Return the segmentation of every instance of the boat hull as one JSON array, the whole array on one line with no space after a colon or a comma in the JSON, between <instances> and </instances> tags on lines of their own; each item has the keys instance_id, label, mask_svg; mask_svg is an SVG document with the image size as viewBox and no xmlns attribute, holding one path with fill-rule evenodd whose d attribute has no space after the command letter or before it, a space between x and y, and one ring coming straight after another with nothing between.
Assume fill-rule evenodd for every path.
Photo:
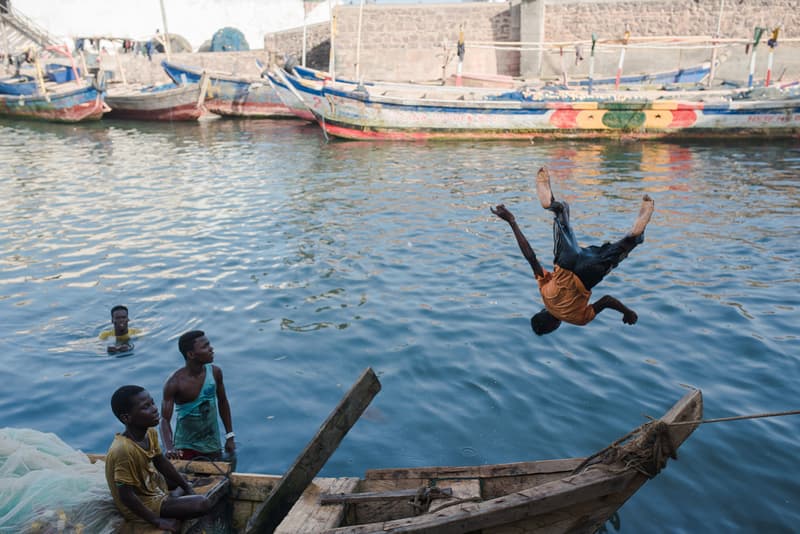
<instances>
[{"instance_id":1,"label":"boat hull","mask_svg":"<svg viewBox=\"0 0 800 534\"><path fill-rule=\"evenodd\" d=\"M91 85L76 89L59 91L50 93L46 96L36 95L20 95L16 96L0 95L0 115L18 118L59 122L76 122L100 119L106 110L101 92Z\"/></svg>"},{"instance_id":2,"label":"boat hull","mask_svg":"<svg viewBox=\"0 0 800 534\"><path fill-rule=\"evenodd\" d=\"M265 75L273 89L287 109L298 118L308 121L315 121L314 115L308 107L304 104L302 100L294 94L285 82L274 75L269 73Z\"/></svg>"},{"instance_id":3,"label":"boat hull","mask_svg":"<svg viewBox=\"0 0 800 534\"><path fill-rule=\"evenodd\" d=\"M106 103L111 107L110 118L141 120L170 121L189 121L196 120L206 111L202 103L202 91L201 84L195 83L181 86L148 88L133 92L123 90L119 91L110 90L106 96Z\"/></svg>"},{"instance_id":4,"label":"boat hull","mask_svg":"<svg viewBox=\"0 0 800 534\"><path fill-rule=\"evenodd\" d=\"M319 92L328 104L312 109L327 134L348 139L367 140L486 139L577 138L619 137L651 138L764 137L796 137L800 132L800 99L770 100L724 100L713 102L650 99L646 100L543 100L539 101L487 100L464 101L377 97L366 92L338 90L325 84Z\"/></svg>"},{"instance_id":5,"label":"boat hull","mask_svg":"<svg viewBox=\"0 0 800 534\"><path fill-rule=\"evenodd\" d=\"M205 101L205 107L210 111L221 116L252 118L280 118L293 116L290 110L286 107L272 88L265 80L255 80L213 73L207 73L209 84ZM202 70L191 67L187 67L164 61L162 65L168 75L177 83L194 83L199 82L203 74Z\"/></svg>"}]
</instances>

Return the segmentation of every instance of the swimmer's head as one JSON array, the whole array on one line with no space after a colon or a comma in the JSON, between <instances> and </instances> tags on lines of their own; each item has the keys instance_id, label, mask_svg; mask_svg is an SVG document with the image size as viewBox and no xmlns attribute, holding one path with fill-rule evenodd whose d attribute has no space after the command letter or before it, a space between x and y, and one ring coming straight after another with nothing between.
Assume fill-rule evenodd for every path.
<instances>
[{"instance_id":1,"label":"swimmer's head","mask_svg":"<svg viewBox=\"0 0 800 534\"><path fill-rule=\"evenodd\" d=\"M127 333L129 320L127 307L118 304L111 309L111 319L116 335L122 335Z\"/></svg>"},{"instance_id":2,"label":"swimmer's head","mask_svg":"<svg viewBox=\"0 0 800 534\"><path fill-rule=\"evenodd\" d=\"M546 309L543 309L539 312L531 317L531 329L539 336L547 334L557 329L562 322L549 313Z\"/></svg>"}]
</instances>

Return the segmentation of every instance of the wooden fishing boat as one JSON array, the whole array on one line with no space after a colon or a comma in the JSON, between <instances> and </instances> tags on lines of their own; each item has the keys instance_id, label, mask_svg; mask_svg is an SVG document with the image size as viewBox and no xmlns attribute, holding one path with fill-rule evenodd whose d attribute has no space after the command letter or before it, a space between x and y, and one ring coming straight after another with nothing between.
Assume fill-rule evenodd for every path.
<instances>
[{"instance_id":1,"label":"wooden fishing boat","mask_svg":"<svg viewBox=\"0 0 800 534\"><path fill-rule=\"evenodd\" d=\"M265 79L240 77L214 72L208 72L201 69L181 65L163 60L162 66L167 74L176 83L198 83L205 71L208 77L208 87L205 103L206 108L213 113L224 116L252 118L281 118L294 116L289 109L285 106L276 93Z\"/></svg>"},{"instance_id":2,"label":"wooden fishing boat","mask_svg":"<svg viewBox=\"0 0 800 534\"><path fill-rule=\"evenodd\" d=\"M275 74L265 72L262 76L266 78L277 95L284 105L292 114L301 119L308 121L315 121L314 115L301 99L289 88L285 81L280 78Z\"/></svg>"},{"instance_id":3,"label":"wooden fishing boat","mask_svg":"<svg viewBox=\"0 0 800 534\"><path fill-rule=\"evenodd\" d=\"M106 102L111 108L108 118L166 121L189 121L196 120L206 112L204 105L207 83L207 78L202 77L198 83L176 84L172 83L155 86L109 88L105 97Z\"/></svg>"},{"instance_id":4,"label":"wooden fishing boat","mask_svg":"<svg viewBox=\"0 0 800 534\"><path fill-rule=\"evenodd\" d=\"M237 473L226 463L176 461L177 468L191 478L197 493L206 493L216 504L210 516L185 523L182 532L274 532L282 534L321 533L333 534L400 533L559 533L594 533L648 480L657 475L702 420L703 404L700 390L689 391L659 419L649 421L595 454L582 458L457 467L422 467L368 470L363 478L313 478L380 386L369 368L347 395L284 476Z\"/></svg>"},{"instance_id":5,"label":"wooden fishing boat","mask_svg":"<svg viewBox=\"0 0 800 534\"><path fill-rule=\"evenodd\" d=\"M796 84L749 90L741 89L710 91L598 91L590 95L585 92L548 88L528 89L490 94L463 87L461 93L445 92L421 86L414 88L394 88L383 85L356 85L304 80L283 72L284 77L315 115L326 134L350 139L371 140L496 139L630 137L638 138L793 137L800 134L800 93Z\"/></svg>"},{"instance_id":6,"label":"wooden fishing boat","mask_svg":"<svg viewBox=\"0 0 800 534\"><path fill-rule=\"evenodd\" d=\"M703 62L698 64L670 70L638 74L630 74L621 76L619 80L615 77L605 77L595 78L590 82L594 86L608 86L618 84L625 87L636 86L650 86L683 84L687 85L700 83L708 77L711 71L711 62ZM483 75L475 73L465 73L461 75L463 85L473 87L481 87L495 90L499 88L513 89L531 85L529 81L524 81L507 76L499 75ZM301 78L322 81L331 80L331 75L326 72L300 66L293 66L292 72ZM571 81L571 85L586 86L590 84L589 79L579 78ZM454 85L455 74L446 86ZM337 81L345 81L351 83L356 83L351 80L342 80L337 78ZM370 85L369 81L364 85Z\"/></svg>"},{"instance_id":7,"label":"wooden fishing boat","mask_svg":"<svg viewBox=\"0 0 800 534\"><path fill-rule=\"evenodd\" d=\"M20 75L7 77L0 79L0 94L5 95L30 95L35 93L38 88L38 84L34 77L29 75L22 74Z\"/></svg>"},{"instance_id":8,"label":"wooden fishing boat","mask_svg":"<svg viewBox=\"0 0 800 534\"><path fill-rule=\"evenodd\" d=\"M0 94L0 116L61 122L75 122L100 119L107 108L104 103L102 92L97 89L94 84L87 84L66 83L62 84L46 84L45 92L40 91L33 94L24 94L14 95Z\"/></svg>"}]
</instances>

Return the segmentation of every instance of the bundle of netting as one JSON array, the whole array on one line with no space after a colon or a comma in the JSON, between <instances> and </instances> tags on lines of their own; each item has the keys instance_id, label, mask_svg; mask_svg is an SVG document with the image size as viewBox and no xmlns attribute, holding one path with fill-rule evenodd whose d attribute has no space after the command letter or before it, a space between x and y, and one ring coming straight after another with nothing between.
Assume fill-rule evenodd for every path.
<instances>
[{"instance_id":1,"label":"bundle of netting","mask_svg":"<svg viewBox=\"0 0 800 534\"><path fill-rule=\"evenodd\" d=\"M104 534L114 532L122 523L121 516L117 513L106 482L103 462L92 463L85 454L70 447L55 435L30 429L2 428L0 432L0 534L20 533L79 532Z\"/></svg>"}]
</instances>

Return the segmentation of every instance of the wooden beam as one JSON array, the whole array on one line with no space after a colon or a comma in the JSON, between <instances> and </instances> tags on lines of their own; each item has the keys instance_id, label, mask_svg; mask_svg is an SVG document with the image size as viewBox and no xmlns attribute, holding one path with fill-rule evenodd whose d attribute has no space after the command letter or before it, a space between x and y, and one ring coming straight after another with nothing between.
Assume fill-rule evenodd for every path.
<instances>
[{"instance_id":1,"label":"wooden beam","mask_svg":"<svg viewBox=\"0 0 800 534\"><path fill-rule=\"evenodd\" d=\"M392 468L367 470L364 479L369 480L393 480L405 478L418 479L475 478L483 478L507 476L522 476L561 473L569 474L583 462L585 458L572 458L570 459L546 460L527 462L456 467L427 467L405 468Z\"/></svg>"},{"instance_id":2,"label":"wooden beam","mask_svg":"<svg viewBox=\"0 0 800 534\"><path fill-rule=\"evenodd\" d=\"M319 430L298 457L266 500L256 510L248 523L246 534L272 533L286 516L305 489L321 469L349 430L355 423L374 397L380 390L381 386L372 368L367 368L322 425Z\"/></svg>"},{"instance_id":3,"label":"wooden beam","mask_svg":"<svg viewBox=\"0 0 800 534\"><path fill-rule=\"evenodd\" d=\"M453 497L453 489L447 488L431 487L433 488L412 489L387 491L383 492L341 493L321 493L319 496L319 505L350 503L358 503L378 501L407 499L412 498L421 493L432 498Z\"/></svg>"}]
</instances>

